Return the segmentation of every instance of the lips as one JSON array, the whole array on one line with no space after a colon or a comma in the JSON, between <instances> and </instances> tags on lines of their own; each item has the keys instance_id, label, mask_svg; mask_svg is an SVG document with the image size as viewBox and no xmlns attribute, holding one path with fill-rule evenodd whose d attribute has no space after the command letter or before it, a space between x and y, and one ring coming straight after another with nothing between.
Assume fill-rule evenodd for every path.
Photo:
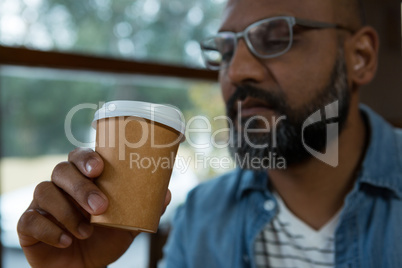
<instances>
[{"instance_id":1,"label":"lips","mask_svg":"<svg viewBox=\"0 0 402 268\"><path fill-rule=\"evenodd\" d=\"M269 114L273 115L272 114L273 110L271 106L265 102L261 100L254 98L247 97L247 98L242 101L238 101L234 108L236 114L241 117L249 117L259 115L263 116Z\"/></svg>"}]
</instances>

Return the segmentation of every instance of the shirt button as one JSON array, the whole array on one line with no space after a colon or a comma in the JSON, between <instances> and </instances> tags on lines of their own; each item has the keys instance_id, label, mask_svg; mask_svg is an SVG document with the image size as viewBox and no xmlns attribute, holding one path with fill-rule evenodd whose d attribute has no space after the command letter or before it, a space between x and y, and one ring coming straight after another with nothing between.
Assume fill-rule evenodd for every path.
<instances>
[{"instance_id":1,"label":"shirt button","mask_svg":"<svg viewBox=\"0 0 402 268\"><path fill-rule=\"evenodd\" d=\"M270 211L274 209L275 207L275 202L272 200L268 200L264 202L264 208L266 211Z\"/></svg>"}]
</instances>

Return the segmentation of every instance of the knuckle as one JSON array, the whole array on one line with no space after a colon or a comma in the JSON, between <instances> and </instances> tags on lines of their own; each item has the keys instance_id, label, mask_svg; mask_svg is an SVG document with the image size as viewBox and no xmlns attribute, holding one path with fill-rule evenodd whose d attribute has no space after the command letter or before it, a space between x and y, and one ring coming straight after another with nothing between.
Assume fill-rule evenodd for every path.
<instances>
[{"instance_id":1,"label":"knuckle","mask_svg":"<svg viewBox=\"0 0 402 268\"><path fill-rule=\"evenodd\" d=\"M52 181L54 181L64 173L65 173L66 170L71 167L71 165L68 161L64 161L57 164L53 170L51 177Z\"/></svg>"},{"instance_id":2,"label":"knuckle","mask_svg":"<svg viewBox=\"0 0 402 268\"><path fill-rule=\"evenodd\" d=\"M88 157L92 155L95 152L92 149L88 148L83 148L80 147L76 148L72 151L69 153L68 158L69 161L73 161L74 159L78 157L81 158L84 156L84 157Z\"/></svg>"},{"instance_id":3,"label":"knuckle","mask_svg":"<svg viewBox=\"0 0 402 268\"><path fill-rule=\"evenodd\" d=\"M32 209L30 209L23 213L18 222L17 227L17 232L21 234L26 233L26 229L30 226L32 225L32 224L35 220L37 216L37 213Z\"/></svg>"},{"instance_id":4,"label":"knuckle","mask_svg":"<svg viewBox=\"0 0 402 268\"><path fill-rule=\"evenodd\" d=\"M44 181L44 182L39 183L36 187L34 191L33 197L34 195L34 200L39 200L46 196L49 191L53 188L53 183L48 181Z\"/></svg>"},{"instance_id":5,"label":"knuckle","mask_svg":"<svg viewBox=\"0 0 402 268\"><path fill-rule=\"evenodd\" d=\"M77 147L68 154L68 160L70 160L72 158L81 151L82 151L82 148L78 147Z\"/></svg>"}]
</instances>

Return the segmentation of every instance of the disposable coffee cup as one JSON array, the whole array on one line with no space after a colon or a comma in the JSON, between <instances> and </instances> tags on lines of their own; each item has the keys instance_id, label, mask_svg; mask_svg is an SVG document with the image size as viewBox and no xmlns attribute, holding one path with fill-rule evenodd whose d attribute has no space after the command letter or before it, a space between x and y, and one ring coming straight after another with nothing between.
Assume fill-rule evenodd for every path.
<instances>
[{"instance_id":1,"label":"disposable coffee cup","mask_svg":"<svg viewBox=\"0 0 402 268\"><path fill-rule=\"evenodd\" d=\"M184 123L181 112L177 109L169 106L144 102L132 101L112 101L104 104L94 115L93 126L96 130L96 143L95 150L102 158L104 162L104 169L100 177L96 179L95 184L108 196L109 206L105 213L97 216L91 216L91 223L111 227L137 231L155 233L157 230L177 152L180 142L184 140Z\"/></svg>"}]
</instances>

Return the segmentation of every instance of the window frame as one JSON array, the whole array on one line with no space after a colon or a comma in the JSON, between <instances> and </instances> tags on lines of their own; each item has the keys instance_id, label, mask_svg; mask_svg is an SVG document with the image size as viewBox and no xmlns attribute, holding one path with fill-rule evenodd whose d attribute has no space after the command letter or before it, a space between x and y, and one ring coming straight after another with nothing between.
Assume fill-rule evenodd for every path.
<instances>
[{"instance_id":1,"label":"window frame","mask_svg":"<svg viewBox=\"0 0 402 268\"><path fill-rule=\"evenodd\" d=\"M153 62L143 62L121 58L108 57L96 55L50 51L42 51L19 47L0 46L0 65L7 65L31 67L41 67L53 69L78 70L85 70L94 72L143 75L156 76L175 77L189 79L213 81L217 82L218 76L217 72L204 69L193 68L177 65L164 64Z\"/></svg>"}]
</instances>

